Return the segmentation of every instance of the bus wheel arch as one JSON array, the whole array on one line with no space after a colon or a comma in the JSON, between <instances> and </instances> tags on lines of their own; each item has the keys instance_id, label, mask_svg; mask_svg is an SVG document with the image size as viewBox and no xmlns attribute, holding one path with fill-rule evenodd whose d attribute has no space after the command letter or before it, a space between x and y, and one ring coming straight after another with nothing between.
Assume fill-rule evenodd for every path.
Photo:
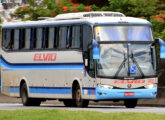
<instances>
[{"instance_id":1,"label":"bus wheel arch","mask_svg":"<svg viewBox=\"0 0 165 120\"><path fill-rule=\"evenodd\" d=\"M72 93L73 105L76 107L87 107L89 103L89 100L86 100L82 99L82 92L81 87L78 81L76 80L75 80L72 85Z\"/></svg>"},{"instance_id":2,"label":"bus wheel arch","mask_svg":"<svg viewBox=\"0 0 165 120\"><path fill-rule=\"evenodd\" d=\"M34 98L30 98L29 95L29 91L28 93L29 90L27 84L28 83L24 80L22 80L20 84L20 95L22 102L24 106L39 106L40 105L42 100Z\"/></svg>"}]
</instances>

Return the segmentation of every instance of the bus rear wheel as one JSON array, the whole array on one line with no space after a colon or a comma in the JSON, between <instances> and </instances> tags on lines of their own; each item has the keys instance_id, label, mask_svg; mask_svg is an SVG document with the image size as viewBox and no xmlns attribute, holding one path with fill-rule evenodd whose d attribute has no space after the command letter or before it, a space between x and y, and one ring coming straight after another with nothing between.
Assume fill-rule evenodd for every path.
<instances>
[{"instance_id":1,"label":"bus rear wheel","mask_svg":"<svg viewBox=\"0 0 165 120\"><path fill-rule=\"evenodd\" d=\"M78 107L88 107L89 101L90 100L83 100L81 97L81 90L79 85L77 84L74 90L73 91L73 106Z\"/></svg>"},{"instance_id":2,"label":"bus rear wheel","mask_svg":"<svg viewBox=\"0 0 165 120\"><path fill-rule=\"evenodd\" d=\"M39 99L30 98L28 97L28 93L26 83L22 83L24 84L21 86L21 96L22 102L24 106L40 106L41 102L41 100Z\"/></svg>"},{"instance_id":3,"label":"bus rear wheel","mask_svg":"<svg viewBox=\"0 0 165 120\"><path fill-rule=\"evenodd\" d=\"M124 104L126 108L135 108L137 104L137 101L139 100L135 99L126 99L125 101L124 99Z\"/></svg>"}]
</instances>

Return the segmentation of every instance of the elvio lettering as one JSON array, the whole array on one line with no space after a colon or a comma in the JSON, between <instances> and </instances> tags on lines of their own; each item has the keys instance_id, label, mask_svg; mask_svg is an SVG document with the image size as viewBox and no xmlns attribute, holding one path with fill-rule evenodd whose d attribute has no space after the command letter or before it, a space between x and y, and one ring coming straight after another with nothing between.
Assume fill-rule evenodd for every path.
<instances>
[{"instance_id":1,"label":"elvio lettering","mask_svg":"<svg viewBox=\"0 0 165 120\"><path fill-rule=\"evenodd\" d=\"M57 54L55 53L37 53L35 54L34 55L34 59L32 60L37 61L56 61L56 58Z\"/></svg>"}]
</instances>

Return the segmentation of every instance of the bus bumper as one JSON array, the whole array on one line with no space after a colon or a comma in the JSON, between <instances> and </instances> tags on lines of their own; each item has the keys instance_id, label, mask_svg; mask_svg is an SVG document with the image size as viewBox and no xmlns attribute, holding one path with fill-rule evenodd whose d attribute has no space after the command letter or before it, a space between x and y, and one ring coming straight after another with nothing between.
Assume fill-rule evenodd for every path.
<instances>
[{"instance_id":1,"label":"bus bumper","mask_svg":"<svg viewBox=\"0 0 165 120\"><path fill-rule=\"evenodd\" d=\"M157 87L156 87L152 89L107 89L96 87L96 100L106 100L110 99L108 100L115 99L143 99L156 98L157 92ZM133 95L127 96L126 97L125 93L133 93Z\"/></svg>"}]
</instances>

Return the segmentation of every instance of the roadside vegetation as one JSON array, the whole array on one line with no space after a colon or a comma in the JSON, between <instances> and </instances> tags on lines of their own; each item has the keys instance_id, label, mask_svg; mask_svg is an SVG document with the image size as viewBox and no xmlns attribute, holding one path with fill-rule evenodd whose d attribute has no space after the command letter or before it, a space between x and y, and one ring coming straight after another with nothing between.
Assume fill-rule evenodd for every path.
<instances>
[{"instance_id":1,"label":"roadside vegetation","mask_svg":"<svg viewBox=\"0 0 165 120\"><path fill-rule=\"evenodd\" d=\"M16 110L12 111L12 110L7 111L7 110L0 111L0 120L164 120L165 116L165 115L160 114L146 113L106 113L87 111L70 111L66 110L50 109L28 109L24 110Z\"/></svg>"}]
</instances>

